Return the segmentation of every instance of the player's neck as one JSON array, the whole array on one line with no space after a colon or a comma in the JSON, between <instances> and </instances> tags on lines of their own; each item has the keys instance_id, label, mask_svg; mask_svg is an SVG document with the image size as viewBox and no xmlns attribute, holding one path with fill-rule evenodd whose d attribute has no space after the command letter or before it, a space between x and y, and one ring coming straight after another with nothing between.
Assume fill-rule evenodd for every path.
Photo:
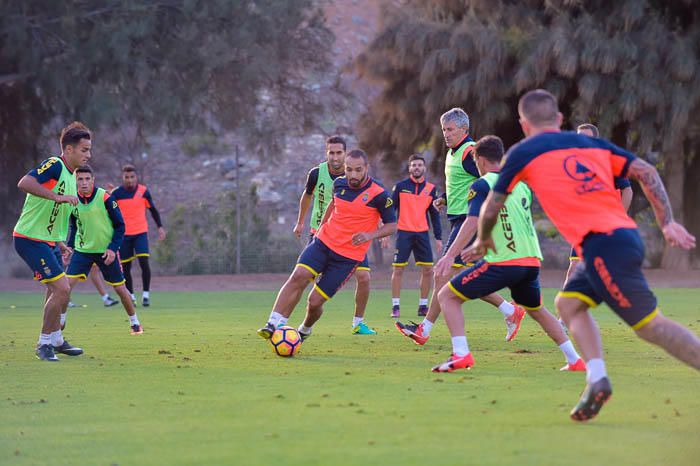
<instances>
[{"instance_id":1,"label":"player's neck","mask_svg":"<svg viewBox=\"0 0 700 466\"><path fill-rule=\"evenodd\" d=\"M62 153L61 152L60 159L61 159L68 170L69 172L73 173L75 169L68 161L64 154Z\"/></svg>"},{"instance_id":2,"label":"player's neck","mask_svg":"<svg viewBox=\"0 0 700 466\"><path fill-rule=\"evenodd\" d=\"M561 132L561 128L557 126L544 126L546 127L532 128L531 127L530 135L529 133L528 137L532 137L540 134L547 133L557 132Z\"/></svg>"},{"instance_id":3,"label":"player's neck","mask_svg":"<svg viewBox=\"0 0 700 466\"><path fill-rule=\"evenodd\" d=\"M415 183L419 184L424 182L425 180L424 176L422 176L418 178L416 178L412 175L410 175L410 179Z\"/></svg>"}]
</instances>

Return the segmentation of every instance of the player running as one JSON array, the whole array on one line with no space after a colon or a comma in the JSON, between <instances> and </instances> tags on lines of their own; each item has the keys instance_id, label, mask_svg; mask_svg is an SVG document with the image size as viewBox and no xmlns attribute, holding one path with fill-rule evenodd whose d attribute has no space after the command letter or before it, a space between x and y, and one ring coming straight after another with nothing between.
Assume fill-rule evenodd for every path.
<instances>
[{"instance_id":1,"label":"player running","mask_svg":"<svg viewBox=\"0 0 700 466\"><path fill-rule=\"evenodd\" d=\"M659 346L678 359L700 370L700 339L686 328L662 315L657 306L657 299L649 288L641 269L644 256L644 247L635 222L626 214L614 186L614 176L627 177L639 181L655 213L657 221L667 243L687 250L696 246L696 238L674 219L666 191L656 169L651 165L612 143L571 132L561 132L562 115L552 94L542 89L528 92L519 101L518 110L525 139L510 149L498 180L482 209L477 240L470 249L479 256L495 248L492 233L507 199L519 181L526 182L535 193L544 210L567 241L573 245L583 260L556 299L556 307L583 353L587 368L587 384L578 403L571 412L572 420L583 421L594 418L613 393L604 362L600 332L588 309L604 301L643 339Z\"/></svg>"},{"instance_id":2,"label":"player running","mask_svg":"<svg viewBox=\"0 0 700 466\"><path fill-rule=\"evenodd\" d=\"M494 229L495 250L453 278L437 295L452 338L453 353L446 362L433 367L433 372L451 372L457 369L470 369L475 363L469 348L464 328L464 317L461 311L462 303L508 287L515 303L525 309L559 347L566 358L566 364L561 371L585 371L585 365L556 319L542 304L539 275L542 256L531 213L532 193L524 183L519 183L500 212L500 222ZM497 179L504 151L502 140L495 136L484 136L475 146L473 155L481 177L473 183L470 190L467 217L452 245L436 265L436 274L445 274L453 262L476 232L480 209ZM519 321L517 326L509 326L505 341L511 341L520 329Z\"/></svg>"},{"instance_id":3,"label":"player running","mask_svg":"<svg viewBox=\"0 0 700 466\"><path fill-rule=\"evenodd\" d=\"M130 294L126 288L118 253L124 235L125 225L116 200L101 188L95 188L93 171L88 165L75 169L79 202L70 216L71 230L68 246L74 250L66 273L69 279L71 290L80 281L85 281L93 266L96 265L104 276L106 282L114 287L129 317L131 334L142 334L143 330L138 319Z\"/></svg>"},{"instance_id":4,"label":"player running","mask_svg":"<svg viewBox=\"0 0 700 466\"><path fill-rule=\"evenodd\" d=\"M447 216L452 228L444 251L450 248L466 218L469 188L480 175L471 155L475 142L469 135L470 119L462 108L454 108L441 115L440 122L445 142L449 149L446 155L445 166L446 194L433 203L436 208L441 209L446 206ZM407 324L397 321L395 325L399 331L419 345L423 345L428 340L431 330L441 311L437 293L449 280L455 271L466 266L458 254L454 261L453 269L443 275L434 274L433 294L427 314L420 324L411 323ZM496 307L503 315L510 327L519 325L525 314L525 310L506 301L496 293L480 298Z\"/></svg>"},{"instance_id":5,"label":"player running","mask_svg":"<svg viewBox=\"0 0 700 466\"><path fill-rule=\"evenodd\" d=\"M86 164L91 159L91 134L88 128L80 122L73 122L62 130L59 140L62 152L59 157L50 157L28 173L19 181L18 188L27 194L20 217L13 231L14 248L34 273L34 279L42 282L47 288L42 327L36 351L37 358L46 361L57 361L56 352L72 356L82 355L83 350L72 346L63 337L61 330L61 315L64 314L70 297L70 284L63 270L61 259L55 253L53 248L58 243L63 251L67 251L67 247L61 243L67 239L70 210L78 202L75 178L73 172L77 168Z\"/></svg>"},{"instance_id":6,"label":"player running","mask_svg":"<svg viewBox=\"0 0 700 466\"><path fill-rule=\"evenodd\" d=\"M438 250L442 250L442 230L439 211L433 206L433 202L438 198L436 186L425 179L425 159L416 153L409 157L409 178L402 180L393 187L392 197L398 218L395 253L392 265L393 267L391 282L392 286L392 308L391 317L396 318L400 317L400 295L404 268L408 265L409 256L413 253L415 264L421 268L418 316L426 316L428 309L428 300L433 272L433 254L430 239L428 218L429 216Z\"/></svg>"},{"instance_id":7,"label":"player running","mask_svg":"<svg viewBox=\"0 0 700 466\"><path fill-rule=\"evenodd\" d=\"M333 183L333 198L327 209L317 234L302 252L292 273L279 292L266 325L257 331L262 338L269 339L276 328L285 324L309 283L317 280L308 296L306 317L298 329L303 340L312 333L312 327L322 314L324 302L332 298L363 260L372 240L391 235L396 231L396 213L389 193L368 174L368 158L364 151L357 149L348 152L345 158L345 176L337 178ZM380 220L384 223L377 229Z\"/></svg>"},{"instance_id":8,"label":"player running","mask_svg":"<svg viewBox=\"0 0 700 466\"><path fill-rule=\"evenodd\" d=\"M143 290L142 299L142 305L147 308L150 304L150 289L151 273L149 261L148 224L145 209L149 210L158 228L158 240L163 241L166 236L166 231L163 226L161 218L148 189L145 185L139 184L136 169L133 165L127 164L122 167L122 175L123 185L114 190L112 194L118 204L126 226L125 235L120 250L120 255L126 281L126 286L131 296L132 301L136 305L136 298L131 273L132 262L137 258L141 269Z\"/></svg>"},{"instance_id":9,"label":"player running","mask_svg":"<svg viewBox=\"0 0 700 466\"><path fill-rule=\"evenodd\" d=\"M344 175L344 167L346 147L346 140L338 135L327 138L326 143L326 161L311 169L308 174L305 189L300 199L297 222L293 230L297 238L301 238L305 217L309 208L313 204L310 222L310 243L319 228L327 207L332 199L332 187L335 179ZM370 293L370 265L366 256L355 271L356 286L355 297L355 312L352 324L352 333L359 335L377 334L363 321Z\"/></svg>"}]
</instances>

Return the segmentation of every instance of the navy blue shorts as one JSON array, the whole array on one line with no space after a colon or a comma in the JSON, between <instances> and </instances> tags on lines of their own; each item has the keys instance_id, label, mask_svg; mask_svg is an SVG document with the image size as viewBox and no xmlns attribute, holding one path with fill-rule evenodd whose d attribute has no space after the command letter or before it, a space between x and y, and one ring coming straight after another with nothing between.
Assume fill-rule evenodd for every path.
<instances>
[{"instance_id":1,"label":"navy blue shorts","mask_svg":"<svg viewBox=\"0 0 700 466\"><path fill-rule=\"evenodd\" d=\"M409 257L413 253L416 266L433 266L433 257L429 233L428 231L422 232L417 232L403 231L399 230L396 239L396 247L392 265L398 267L402 267L407 266Z\"/></svg>"},{"instance_id":2,"label":"navy blue shorts","mask_svg":"<svg viewBox=\"0 0 700 466\"><path fill-rule=\"evenodd\" d=\"M119 255L122 263L133 261L137 257L150 257L147 231L136 235L125 235L119 251Z\"/></svg>"},{"instance_id":3,"label":"navy blue shorts","mask_svg":"<svg viewBox=\"0 0 700 466\"><path fill-rule=\"evenodd\" d=\"M354 272L361 262L340 255L334 252L318 239L314 238L306 247L302 252L295 267L302 267L310 271L317 280L314 287L325 299L331 299L344 284Z\"/></svg>"},{"instance_id":4,"label":"navy blue shorts","mask_svg":"<svg viewBox=\"0 0 700 466\"><path fill-rule=\"evenodd\" d=\"M456 238L458 234L461 227L466 220L466 215L463 215L450 219L451 231L447 242L444 246L443 255L447 252ZM469 266L464 263L459 254L455 258L453 266L459 268ZM473 238L470 243L474 241Z\"/></svg>"},{"instance_id":5,"label":"navy blue shorts","mask_svg":"<svg viewBox=\"0 0 700 466\"><path fill-rule=\"evenodd\" d=\"M572 246L571 251L569 256L569 260L572 261L579 261L580 259L577 252L576 251Z\"/></svg>"},{"instance_id":6,"label":"navy blue shorts","mask_svg":"<svg viewBox=\"0 0 700 466\"><path fill-rule=\"evenodd\" d=\"M461 272L448 283L448 287L459 297L465 301L480 298L505 288L509 288L514 302L526 309L532 311L541 309L542 303L539 280L540 267L535 266L516 266L512 265L504 266L494 265L481 260L472 266Z\"/></svg>"},{"instance_id":7,"label":"navy blue shorts","mask_svg":"<svg viewBox=\"0 0 700 466\"><path fill-rule=\"evenodd\" d=\"M576 297L593 308L604 301L629 325L635 329L641 328L657 314L657 299L650 289L641 269L644 257L644 246L637 229L618 229L610 233L589 233L582 242L583 260L573 271L569 280L559 295L565 297Z\"/></svg>"},{"instance_id":8,"label":"navy blue shorts","mask_svg":"<svg viewBox=\"0 0 700 466\"><path fill-rule=\"evenodd\" d=\"M81 281L85 281L93 265L96 264L102 273L104 278L107 283L113 286L118 286L124 284L125 282L121 264L119 260L119 254L111 264L106 265L101 253L86 253L74 251L67 269L66 274L69 278L77 278Z\"/></svg>"},{"instance_id":9,"label":"navy blue shorts","mask_svg":"<svg viewBox=\"0 0 700 466\"><path fill-rule=\"evenodd\" d=\"M369 272L371 269L368 259L368 255L365 255L364 259L360 262L356 269L359 270L364 270ZM315 237L315 236L312 232L309 236L309 240L307 244L311 244Z\"/></svg>"},{"instance_id":10,"label":"navy blue shorts","mask_svg":"<svg viewBox=\"0 0 700 466\"><path fill-rule=\"evenodd\" d=\"M30 268L34 275L34 279L44 283L52 282L59 279L65 275L62 263L62 259L60 251L57 246L52 246L45 242L19 237L13 237L14 246L17 252L20 256Z\"/></svg>"}]
</instances>

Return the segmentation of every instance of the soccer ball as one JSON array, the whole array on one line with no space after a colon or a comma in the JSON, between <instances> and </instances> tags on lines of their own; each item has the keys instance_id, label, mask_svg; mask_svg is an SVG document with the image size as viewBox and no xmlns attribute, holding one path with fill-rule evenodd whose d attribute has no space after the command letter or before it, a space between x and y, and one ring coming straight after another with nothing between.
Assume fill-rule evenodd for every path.
<instances>
[{"instance_id":1,"label":"soccer ball","mask_svg":"<svg viewBox=\"0 0 700 466\"><path fill-rule=\"evenodd\" d=\"M284 326L276 329L269 341L270 341L274 352L278 355L284 357L290 357L295 355L301 345L301 338L298 332L295 328L288 326Z\"/></svg>"}]
</instances>

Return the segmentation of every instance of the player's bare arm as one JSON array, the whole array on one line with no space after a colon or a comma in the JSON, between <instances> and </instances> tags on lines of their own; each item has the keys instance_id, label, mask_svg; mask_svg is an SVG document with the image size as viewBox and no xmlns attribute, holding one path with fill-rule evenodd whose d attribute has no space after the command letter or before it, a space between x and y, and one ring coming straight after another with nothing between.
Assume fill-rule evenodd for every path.
<instances>
[{"instance_id":1,"label":"player's bare arm","mask_svg":"<svg viewBox=\"0 0 700 466\"><path fill-rule=\"evenodd\" d=\"M334 208L334 199L332 199L329 203L324 214L320 224L319 223L319 228L321 227L320 226L327 222Z\"/></svg>"},{"instance_id":2,"label":"player's bare arm","mask_svg":"<svg viewBox=\"0 0 700 466\"><path fill-rule=\"evenodd\" d=\"M313 200L313 196L308 194L304 191L301 196L299 203L299 209L297 221L293 231L297 238L301 237L305 217L311 205Z\"/></svg>"},{"instance_id":3,"label":"player's bare arm","mask_svg":"<svg viewBox=\"0 0 700 466\"><path fill-rule=\"evenodd\" d=\"M621 200L626 212L630 210L629 209L631 205L633 197L633 191L631 187L627 187L621 190Z\"/></svg>"},{"instance_id":4,"label":"player's bare arm","mask_svg":"<svg viewBox=\"0 0 700 466\"><path fill-rule=\"evenodd\" d=\"M672 208L662 181L655 167L641 159L637 158L629 166L629 177L636 180L641 184L642 188L654 211L658 223L667 242L673 246L680 247L687 250L695 247L696 242L696 238L692 235L680 224L674 221L673 217Z\"/></svg>"},{"instance_id":5,"label":"player's bare arm","mask_svg":"<svg viewBox=\"0 0 700 466\"><path fill-rule=\"evenodd\" d=\"M392 223L388 223L384 224L379 228L373 232L360 232L353 235L352 240L352 244L357 245L362 244L369 241L393 235L396 231L397 227L397 223L396 222Z\"/></svg>"},{"instance_id":6,"label":"player's bare arm","mask_svg":"<svg viewBox=\"0 0 700 466\"><path fill-rule=\"evenodd\" d=\"M68 203L74 206L78 204L78 198L75 196L60 195L48 189L39 183L37 179L30 175L24 175L17 184L18 188L24 192L46 199L53 201L59 204Z\"/></svg>"},{"instance_id":7,"label":"player's bare arm","mask_svg":"<svg viewBox=\"0 0 700 466\"><path fill-rule=\"evenodd\" d=\"M483 257L488 250L496 251L494 243L491 234L498 218L498 214L503 207L507 198L507 195L491 191L488 196L481 209L479 217L477 238L473 244L467 250L471 258Z\"/></svg>"},{"instance_id":8,"label":"player's bare arm","mask_svg":"<svg viewBox=\"0 0 700 466\"><path fill-rule=\"evenodd\" d=\"M450 276L455 257L465 248L471 238L473 238L478 228L478 217L472 216L468 216L466 220L462 225L453 243L445 254L434 266L434 274L437 276Z\"/></svg>"}]
</instances>

